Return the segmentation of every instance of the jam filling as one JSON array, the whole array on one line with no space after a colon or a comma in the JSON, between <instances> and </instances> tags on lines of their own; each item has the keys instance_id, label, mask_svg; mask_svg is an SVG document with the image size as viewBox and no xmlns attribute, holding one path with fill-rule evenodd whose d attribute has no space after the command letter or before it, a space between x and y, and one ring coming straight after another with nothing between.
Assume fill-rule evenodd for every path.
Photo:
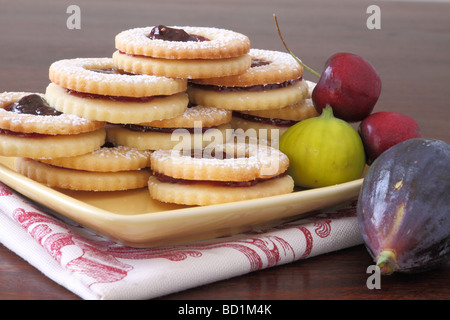
<instances>
[{"instance_id":1,"label":"jam filling","mask_svg":"<svg viewBox=\"0 0 450 320\"><path fill-rule=\"evenodd\" d=\"M160 173L154 172L153 175L161 182L166 183L187 184L189 185L199 183L204 183L209 184L213 186L238 187L250 187L262 182L268 181L274 179L280 178L288 174L285 172L279 175L269 178L259 178L249 181L215 181L193 180L179 179L168 176Z\"/></svg>"},{"instance_id":2,"label":"jam filling","mask_svg":"<svg viewBox=\"0 0 450 320\"><path fill-rule=\"evenodd\" d=\"M107 74L124 75L137 75L120 69L112 68L103 68L101 69L90 69L90 71L96 72L98 73Z\"/></svg>"},{"instance_id":3,"label":"jam filling","mask_svg":"<svg viewBox=\"0 0 450 320\"><path fill-rule=\"evenodd\" d=\"M115 96L103 95L87 93L66 89L66 91L68 94L82 98L91 99L99 99L112 101L119 102L129 102L144 103L152 101L155 97L159 96L138 97Z\"/></svg>"},{"instance_id":4,"label":"jam filling","mask_svg":"<svg viewBox=\"0 0 450 320\"><path fill-rule=\"evenodd\" d=\"M249 92L257 92L275 89L287 87L293 85L298 82L302 80L302 76L301 78L286 81L282 83L269 84L259 85L244 87L230 87L224 86L208 85L198 84L190 82L189 84L191 87L220 92L240 92L244 91Z\"/></svg>"},{"instance_id":5,"label":"jam filling","mask_svg":"<svg viewBox=\"0 0 450 320\"><path fill-rule=\"evenodd\" d=\"M235 116L248 121L256 122L275 126L284 127L288 127L292 126L298 122L299 121L292 120L288 120L273 118L266 118L252 115L243 113L237 111L233 111L233 116Z\"/></svg>"},{"instance_id":6,"label":"jam filling","mask_svg":"<svg viewBox=\"0 0 450 320\"><path fill-rule=\"evenodd\" d=\"M152 29L150 33L147 37L150 39L155 40L175 41L184 42L198 42L209 41L209 39L205 37L197 35L189 34L182 29L172 28L162 25L158 25Z\"/></svg>"},{"instance_id":7,"label":"jam filling","mask_svg":"<svg viewBox=\"0 0 450 320\"><path fill-rule=\"evenodd\" d=\"M0 135L5 135L18 137L23 138L43 138L49 136L45 134L33 133L25 133L12 131L4 129L0 129Z\"/></svg>"},{"instance_id":8,"label":"jam filling","mask_svg":"<svg viewBox=\"0 0 450 320\"><path fill-rule=\"evenodd\" d=\"M123 124L122 127L129 130L143 133L148 132L172 133L176 130L183 129L181 130L186 130L190 133L205 133L208 129L212 129L214 127L184 128L164 128L148 126L132 124Z\"/></svg>"},{"instance_id":9,"label":"jam filling","mask_svg":"<svg viewBox=\"0 0 450 320\"><path fill-rule=\"evenodd\" d=\"M26 114L44 116L58 116L62 114L62 112L60 112L50 106L45 99L44 99L39 95L35 94L31 94L23 97L14 103L11 104L4 108L7 111L16 113L21 114ZM0 129L0 135L6 135L19 137L24 138L42 138L48 136L48 135L36 133L25 133L12 131L4 129Z\"/></svg>"},{"instance_id":10,"label":"jam filling","mask_svg":"<svg viewBox=\"0 0 450 320\"><path fill-rule=\"evenodd\" d=\"M23 97L19 100L4 108L6 109L4 110L16 113L36 115L53 116L58 116L62 114L62 112L60 112L50 106L45 99L44 99L39 95L35 94L31 94Z\"/></svg>"},{"instance_id":11,"label":"jam filling","mask_svg":"<svg viewBox=\"0 0 450 320\"><path fill-rule=\"evenodd\" d=\"M258 67L268 65L272 62L260 59L252 59L251 64L251 68L256 67Z\"/></svg>"}]
</instances>

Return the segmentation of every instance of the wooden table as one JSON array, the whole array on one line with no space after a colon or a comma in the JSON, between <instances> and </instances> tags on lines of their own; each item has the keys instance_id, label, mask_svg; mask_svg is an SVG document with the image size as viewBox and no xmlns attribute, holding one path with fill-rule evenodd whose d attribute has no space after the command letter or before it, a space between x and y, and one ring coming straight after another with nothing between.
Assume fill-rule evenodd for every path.
<instances>
[{"instance_id":1,"label":"wooden table","mask_svg":"<svg viewBox=\"0 0 450 320\"><path fill-rule=\"evenodd\" d=\"M159 1L76 1L81 10L81 29L68 29L66 23L69 16L66 2L17 0L13 1L0 0L0 91L20 91L43 92L48 83L48 67L54 61L66 58L110 56L114 49L114 35L125 29L157 24L175 25L212 26L236 30L249 36L254 48L285 51L276 33L272 15L276 13L284 36L290 47L300 58L314 69L321 71L327 58L337 51L349 51L362 55L374 65L382 78L383 90L375 111L388 110L406 113L418 121L424 136L450 142L448 123L450 119L450 19L450 3L400 2L348 0L342 1L260 1ZM373 263L363 245L219 282L167 296L161 299L450 299L449 263L431 272L414 275L396 275L382 278L381 289L368 290L366 268ZM0 299L80 299L72 293L54 283L13 253L0 245ZM382 29L368 29L367 22L371 15L365 11L373 4L379 5ZM312 74L305 73L305 79L316 80Z\"/></svg>"}]
</instances>

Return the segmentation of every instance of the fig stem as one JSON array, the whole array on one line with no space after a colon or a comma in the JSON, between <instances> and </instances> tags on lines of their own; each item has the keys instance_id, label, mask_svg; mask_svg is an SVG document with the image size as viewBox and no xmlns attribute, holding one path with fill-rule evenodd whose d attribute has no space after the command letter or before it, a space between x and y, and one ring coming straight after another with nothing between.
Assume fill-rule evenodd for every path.
<instances>
[{"instance_id":1,"label":"fig stem","mask_svg":"<svg viewBox=\"0 0 450 320\"><path fill-rule=\"evenodd\" d=\"M397 257L395 251L389 249L385 249L387 250L384 250L378 255L376 264L380 269L382 275L389 275L393 273L398 268L397 265Z\"/></svg>"},{"instance_id":2,"label":"fig stem","mask_svg":"<svg viewBox=\"0 0 450 320\"><path fill-rule=\"evenodd\" d=\"M334 115L332 107L331 107L328 103L324 109L323 109L321 114L320 117L325 118L327 119L335 117L334 116Z\"/></svg>"},{"instance_id":3,"label":"fig stem","mask_svg":"<svg viewBox=\"0 0 450 320\"><path fill-rule=\"evenodd\" d=\"M306 69L313 74L320 78L321 75L317 72L302 62L288 47L285 41L284 40L279 27L276 15L274 13L273 15L278 33L279 36L284 46L288 52L302 67Z\"/></svg>"}]
</instances>

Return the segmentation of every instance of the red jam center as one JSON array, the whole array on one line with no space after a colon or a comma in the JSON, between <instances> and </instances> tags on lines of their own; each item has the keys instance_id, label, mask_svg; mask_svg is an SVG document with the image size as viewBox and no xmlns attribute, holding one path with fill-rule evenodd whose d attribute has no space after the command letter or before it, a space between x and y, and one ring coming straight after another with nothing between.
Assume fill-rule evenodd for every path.
<instances>
[{"instance_id":1,"label":"red jam center","mask_svg":"<svg viewBox=\"0 0 450 320\"><path fill-rule=\"evenodd\" d=\"M291 120L287 120L275 118L265 118L243 113L237 111L233 111L233 116L235 116L245 120L260 123L266 124L279 127L290 127L297 123L298 121Z\"/></svg>"},{"instance_id":2,"label":"red jam center","mask_svg":"<svg viewBox=\"0 0 450 320\"><path fill-rule=\"evenodd\" d=\"M81 98L92 99L100 99L112 101L127 102L133 102L142 103L149 102L159 96L137 97L115 96L102 95L96 94L87 93L66 89L67 93Z\"/></svg>"},{"instance_id":3,"label":"red jam center","mask_svg":"<svg viewBox=\"0 0 450 320\"><path fill-rule=\"evenodd\" d=\"M199 132L204 133L209 129L214 128L212 127L190 128L179 128L157 127L147 126L135 124L123 124L122 127L129 130L137 132L143 132L141 133L150 132L171 133L175 132L175 130L179 130L181 129L186 131L190 133L195 133Z\"/></svg>"},{"instance_id":4,"label":"red jam center","mask_svg":"<svg viewBox=\"0 0 450 320\"><path fill-rule=\"evenodd\" d=\"M189 85L192 87L196 87L202 89L215 91L220 92L239 92L243 91L252 92L256 92L269 90L287 87L293 85L298 82L302 80L302 76L301 78L286 81L282 83L266 84L262 85L258 85L243 87L232 87L212 85L208 85L198 84L190 82Z\"/></svg>"},{"instance_id":5,"label":"red jam center","mask_svg":"<svg viewBox=\"0 0 450 320\"><path fill-rule=\"evenodd\" d=\"M148 37L153 40L159 40L172 41L187 42L191 41L198 42L207 41L210 40L202 36L189 34L182 29L172 28L162 25L158 25L152 29Z\"/></svg>"},{"instance_id":6,"label":"red jam center","mask_svg":"<svg viewBox=\"0 0 450 320\"><path fill-rule=\"evenodd\" d=\"M0 135L15 136L15 137L26 138L35 138L35 139L47 137L49 135L37 133L25 133L12 131L4 129L0 129Z\"/></svg>"},{"instance_id":7,"label":"red jam center","mask_svg":"<svg viewBox=\"0 0 450 320\"><path fill-rule=\"evenodd\" d=\"M188 184L205 183L218 186L235 187L250 187L262 182L274 179L280 178L286 175L286 173L281 174L270 178L262 179L264 178L259 178L249 181L215 181L193 180L178 179L160 173L154 172L153 174L159 181L169 183L184 184Z\"/></svg>"},{"instance_id":8,"label":"red jam center","mask_svg":"<svg viewBox=\"0 0 450 320\"><path fill-rule=\"evenodd\" d=\"M16 113L36 115L55 116L61 115L62 113L58 111L53 108L39 95L35 94L31 94L23 97L16 102L6 107L5 110Z\"/></svg>"}]
</instances>

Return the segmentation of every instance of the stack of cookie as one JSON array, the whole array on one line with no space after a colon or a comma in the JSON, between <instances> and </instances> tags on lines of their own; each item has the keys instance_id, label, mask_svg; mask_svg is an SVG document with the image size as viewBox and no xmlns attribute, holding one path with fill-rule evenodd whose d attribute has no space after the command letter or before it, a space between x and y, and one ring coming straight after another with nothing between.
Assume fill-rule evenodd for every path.
<instances>
[{"instance_id":1,"label":"stack of cookie","mask_svg":"<svg viewBox=\"0 0 450 320\"><path fill-rule=\"evenodd\" d=\"M236 32L222 29L201 27L168 27L160 25L159 26L126 30L118 34L115 39L117 51L113 53L113 60L118 69L135 74L148 75L188 80L193 79L228 76L243 73L251 67L251 58L248 53L250 49L250 41L246 36ZM108 128L108 139L115 143L134 147L140 149L158 150L163 149L175 149L191 150L202 149L209 145L226 142L231 136L231 126L232 112L223 108L214 108L196 103L191 103L185 113L176 117L154 121L141 121L139 125L116 126Z\"/></svg>"},{"instance_id":2,"label":"stack of cookie","mask_svg":"<svg viewBox=\"0 0 450 320\"><path fill-rule=\"evenodd\" d=\"M16 171L34 180L53 187L76 190L93 191L108 191L125 190L145 187L152 172L148 169L150 153L119 146L115 147L106 144L106 133L104 121L91 120L60 112L50 106L42 94L22 92L11 93L5 92L0 95L0 155L10 157L16 157L15 166Z\"/></svg>"},{"instance_id":3,"label":"stack of cookie","mask_svg":"<svg viewBox=\"0 0 450 320\"><path fill-rule=\"evenodd\" d=\"M44 97L48 107L64 117L91 124L91 130L99 136L98 141L81 150L75 148L68 152L73 142L67 142L67 147L58 153L43 147L40 153L3 151L0 144L0 154L27 158L18 160L17 170L26 176L51 186L76 190L110 191L144 187L148 183L151 196L163 201L199 205L234 201L293 191L293 180L284 173L287 167L286 157L269 145L257 152L241 146L247 151L238 156L233 152L214 152L208 156L209 162L218 163L229 157L223 164L230 166L234 163L247 163L247 171L253 166L258 167L262 150L266 153L264 157L279 165L280 161L284 164L272 175L251 177L251 181L241 181L245 175L235 172L233 177L222 177L220 196L214 201L191 201L167 198L161 195L168 186L191 184L195 177L171 176L166 172L160 172L152 165L161 159L160 153L176 155L170 151L187 151L182 154L190 159L197 159L193 151L201 150L200 157L216 146L228 150L233 149L231 136L236 133L274 141L291 125L306 118L318 115L309 100L310 84L302 79L303 69L289 54L275 51L252 49L247 36L230 30L202 27L168 27L160 25L152 27L130 29L119 33L115 39L116 49L111 58L80 58L57 61L50 66L49 73L50 82ZM284 188L261 187L265 185L275 185L282 180ZM175 158L182 172L184 166L178 160L187 158ZM240 195L236 198L224 197L226 193ZM19 100L14 98L2 108ZM0 117L0 129L11 130L3 126ZM206 190L212 186L204 181ZM0 142L7 141L2 133ZM237 192L229 192L238 186Z\"/></svg>"}]
</instances>

